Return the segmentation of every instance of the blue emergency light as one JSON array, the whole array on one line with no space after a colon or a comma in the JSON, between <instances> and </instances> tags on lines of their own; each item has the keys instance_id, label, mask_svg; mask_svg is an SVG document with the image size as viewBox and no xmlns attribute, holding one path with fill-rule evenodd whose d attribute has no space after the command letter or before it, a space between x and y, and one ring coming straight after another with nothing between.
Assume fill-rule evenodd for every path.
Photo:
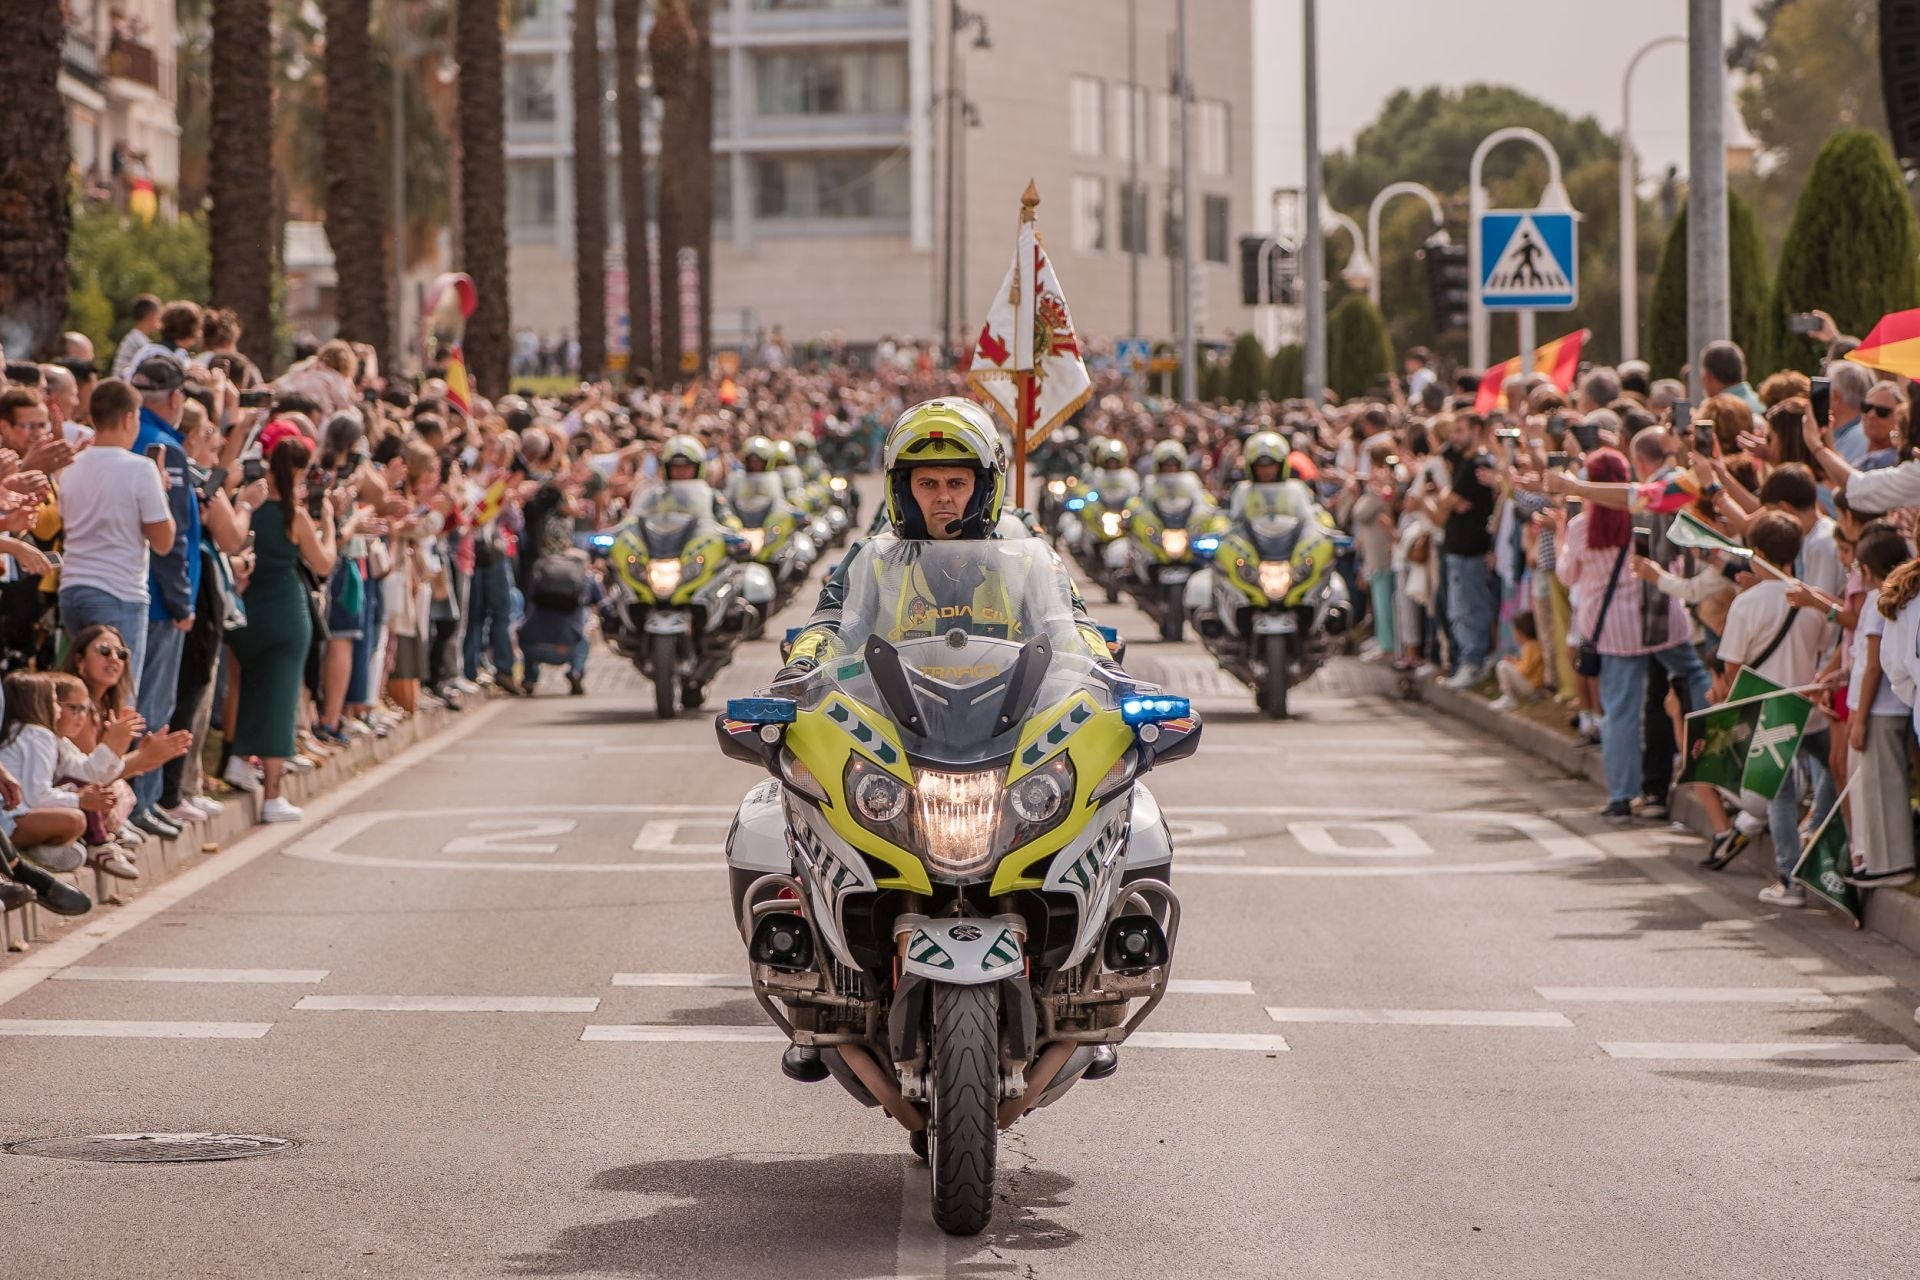
<instances>
[{"instance_id":1,"label":"blue emergency light","mask_svg":"<svg viewBox=\"0 0 1920 1280\"><path fill-rule=\"evenodd\" d=\"M727 703L727 719L742 723L757 725L794 723L797 715L797 704L793 699L774 697L749 697L729 699Z\"/></svg>"},{"instance_id":2,"label":"blue emergency light","mask_svg":"<svg viewBox=\"0 0 1920 1280\"><path fill-rule=\"evenodd\" d=\"M1220 540L1217 536L1209 535L1196 538L1192 545L1196 552L1204 554L1211 554L1217 550Z\"/></svg>"},{"instance_id":3,"label":"blue emergency light","mask_svg":"<svg viewBox=\"0 0 1920 1280\"><path fill-rule=\"evenodd\" d=\"M1169 695L1141 695L1123 699L1121 707L1124 724L1134 727L1188 717L1191 713L1191 703L1189 698Z\"/></svg>"},{"instance_id":4,"label":"blue emergency light","mask_svg":"<svg viewBox=\"0 0 1920 1280\"><path fill-rule=\"evenodd\" d=\"M1077 497L1068 499L1065 503L1066 510L1075 511L1082 510L1086 504L1085 500Z\"/></svg>"}]
</instances>

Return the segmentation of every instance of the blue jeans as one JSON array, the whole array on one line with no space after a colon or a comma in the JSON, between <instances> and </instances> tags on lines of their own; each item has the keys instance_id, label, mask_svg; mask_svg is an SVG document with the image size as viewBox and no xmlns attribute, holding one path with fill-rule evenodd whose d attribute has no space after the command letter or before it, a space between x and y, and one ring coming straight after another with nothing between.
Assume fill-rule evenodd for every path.
<instances>
[{"instance_id":1,"label":"blue jeans","mask_svg":"<svg viewBox=\"0 0 1920 1280\"><path fill-rule=\"evenodd\" d=\"M583 639L573 645L555 644L536 644L523 646L522 654L525 664L524 680L526 689L532 690L537 684L541 665L565 665L573 676L584 678L591 650L590 640Z\"/></svg>"},{"instance_id":2,"label":"blue jeans","mask_svg":"<svg viewBox=\"0 0 1920 1280\"><path fill-rule=\"evenodd\" d=\"M1642 784L1642 740L1648 668L1649 661L1659 661L1673 682L1684 690L1690 711L1707 707L1711 691L1711 678L1692 643L1682 643L1645 655L1624 656L1602 655L1602 669L1599 679L1603 719L1601 727L1603 765L1611 804L1628 803L1639 794Z\"/></svg>"},{"instance_id":3,"label":"blue jeans","mask_svg":"<svg viewBox=\"0 0 1920 1280\"><path fill-rule=\"evenodd\" d=\"M1447 619L1454 646L1457 668L1483 668L1488 661L1497 605L1493 587L1494 574L1483 556L1465 556L1449 554L1445 556L1447 584Z\"/></svg>"},{"instance_id":4,"label":"blue jeans","mask_svg":"<svg viewBox=\"0 0 1920 1280\"><path fill-rule=\"evenodd\" d=\"M1395 604L1395 576L1391 569L1373 573L1369 577L1369 584L1375 641L1380 650L1397 659Z\"/></svg>"},{"instance_id":5,"label":"blue jeans","mask_svg":"<svg viewBox=\"0 0 1920 1280\"><path fill-rule=\"evenodd\" d=\"M141 686L144 658L147 646L148 606L146 601L133 602L119 599L100 589L87 586L75 586L61 590L58 599L62 624L69 637L76 640L81 632L94 624L106 624L118 631L129 652L127 667L137 691Z\"/></svg>"},{"instance_id":6,"label":"blue jeans","mask_svg":"<svg viewBox=\"0 0 1920 1280\"><path fill-rule=\"evenodd\" d=\"M499 674L510 675L515 667L512 632L512 585L510 564L504 555L496 553L491 564L476 567L471 580L463 644L463 669L467 680L477 679L483 646L490 652L493 668Z\"/></svg>"},{"instance_id":7,"label":"blue jeans","mask_svg":"<svg viewBox=\"0 0 1920 1280\"><path fill-rule=\"evenodd\" d=\"M1830 749L1829 730L1823 729L1803 736L1796 758L1787 771L1780 790L1768 806L1768 823L1776 860L1776 868L1782 883L1789 883L1802 852L1799 834L1799 806L1802 770L1810 771L1814 778L1814 794L1810 819L1814 830L1824 821L1836 804L1835 786L1828 764Z\"/></svg>"},{"instance_id":8,"label":"blue jeans","mask_svg":"<svg viewBox=\"0 0 1920 1280\"><path fill-rule=\"evenodd\" d=\"M164 620L147 622L145 656L138 688L137 707L151 733L169 727L175 708L179 671L186 635L174 622ZM136 811L148 810L157 806L162 791L163 771L156 769L132 779L131 784L137 800Z\"/></svg>"}]
</instances>

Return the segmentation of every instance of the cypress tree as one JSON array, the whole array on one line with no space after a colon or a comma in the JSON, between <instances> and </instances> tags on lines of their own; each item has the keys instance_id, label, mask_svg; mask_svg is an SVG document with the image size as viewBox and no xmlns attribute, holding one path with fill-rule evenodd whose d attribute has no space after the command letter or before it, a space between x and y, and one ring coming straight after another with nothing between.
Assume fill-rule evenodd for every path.
<instances>
[{"instance_id":1,"label":"cypress tree","mask_svg":"<svg viewBox=\"0 0 1920 1280\"><path fill-rule=\"evenodd\" d=\"M1737 194L1728 193L1731 337L1746 354L1754 382L1773 367L1773 337L1767 308L1770 286L1764 238L1751 205ZM1646 321L1646 355L1654 378L1678 377L1692 356L1687 349L1687 213L1684 204L1670 229L1659 260Z\"/></svg>"},{"instance_id":2,"label":"cypress tree","mask_svg":"<svg viewBox=\"0 0 1920 1280\"><path fill-rule=\"evenodd\" d=\"M1304 351L1298 343L1280 346L1269 362L1267 373L1267 389L1269 397L1277 402L1301 398L1304 393Z\"/></svg>"},{"instance_id":3,"label":"cypress tree","mask_svg":"<svg viewBox=\"0 0 1920 1280\"><path fill-rule=\"evenodd\" d=\"M1225 394L1228 400L1242 404L1253 404L1268 381L1267 358L1259 340L1250 332L1243 332L1236 340L1231 352L1226 372Z\"/></svg>"},{"instance_id":4,"label":"cypress tree","mask_svg":"<svg viewBox=\"0 0 1920 1280\"><path fill-rule=\"evenodd\" d=\"M1343 399L1356 398L1369 392L1378 378L1391 372L1393 356L1384 321L1378 309L1364 293L1352 293L1334 307L1327 320L1329 358L1328 385Z\"/></svg>"}]
</instances>

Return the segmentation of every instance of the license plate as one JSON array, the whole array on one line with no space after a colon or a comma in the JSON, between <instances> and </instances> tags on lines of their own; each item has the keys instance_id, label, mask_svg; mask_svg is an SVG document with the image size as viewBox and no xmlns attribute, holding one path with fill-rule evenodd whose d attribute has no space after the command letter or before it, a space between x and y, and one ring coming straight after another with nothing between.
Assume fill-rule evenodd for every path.
<instances>
[{"instance_id":1,"label":"license plate","mask_svg":"<svg viewBox=\"0 0 1920 1280\"><path fill-rule=\"evenodd\" d=\"M1254 618L1254 630L1256 634L1295 634L1298 630L1298 619L1291 613L1259 614Z\"/></svg>"},{"instance_id":2,"label":"license plate","mask_svg":"<svg viewBox=\"0 0 1920 1280\"><path fill-rule=\"evenodd\" d=\"M1162 570L1159 580L1163 585L1175 585L1185 583L1191 576L1190 569L1183 567L1171 567Z\"/></svg>"}]
</instances>

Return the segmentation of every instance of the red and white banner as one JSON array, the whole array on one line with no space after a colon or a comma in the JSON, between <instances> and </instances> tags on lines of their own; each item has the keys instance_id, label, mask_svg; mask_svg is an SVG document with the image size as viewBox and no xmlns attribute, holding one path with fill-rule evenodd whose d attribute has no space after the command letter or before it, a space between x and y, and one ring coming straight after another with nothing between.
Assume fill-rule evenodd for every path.
<instances>
[{"instance_id":1,"label":"red and white banner","mask_svg":"<svg viewBox=\"0 0 1920 1280\"><path fill-rule=\"evenodd\" d=\"M1091 397L1091 384L1061 285L1039 237L1033 211L1039 199L1030 186L1022 211L1015 260L995 298L974 349L968 380L1017 434L1028 423L1024 448L1031 449Z\"/></svg>"}]
</instances>

